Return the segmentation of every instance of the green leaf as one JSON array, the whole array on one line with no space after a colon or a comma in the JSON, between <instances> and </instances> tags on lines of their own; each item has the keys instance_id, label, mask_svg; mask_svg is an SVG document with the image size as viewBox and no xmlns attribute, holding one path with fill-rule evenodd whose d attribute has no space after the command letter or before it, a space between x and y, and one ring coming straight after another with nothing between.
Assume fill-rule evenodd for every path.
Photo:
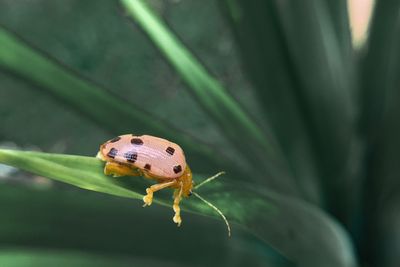
<instances>
[{"instance_id":1,"label":"green leaf","mask_svg":"<svg viewBox=\"0 0 400 267\"><path fill-rule=\"evenodd\" d=\"M399 30L398 21L400 15L396 11L400 6L397 1L387 1L384 3L377 2L373 18L371 22L369 38L367 41L368 50L361 54L361 60L359 61L360 73L360 83L361 83L359 95L361 99L361 129L364 135L372 142L381 131L380 127L383 120L387 102L390 101L390 95L396 84L399 71L398 46L400 41L397 35Z\"/></svg>"},{"instance_id":2,"label":"green leaf","mask_svg":"<svg viewBox=\"0 0 400 267\"><path fill-rule=\"evenodd\" d=\"M363 197L363 209L360 217L364 218L361 232L366 235L357 238L362 256L369 262L390 266L393 259L393 251L390 247L395 247L399 240L394 225L398 219L398 196L400 192L400 184L399 180L400 166L398 160L400 156L400 126L399 122L400 112L400 95L399 91L400 79L400 36L399 13L400 3L396 1L377 1L374 16L372 21L369 40L367 45L368 49L360 60L361 84L360 90L362 123L360 128L368 148L364 161L365 168L364 185L362 189ZM387 248L384 252L381 247Z\"/></svg>"},{"instance_id":3,"label":"green leaf","mask_svg":"<svg viewBox=\"0 0 400 267\"><path fill-rule=\"evenodd\" d=\"M168 264L168 263L150 259L125 259L123 258L109 257L102 255L91 254L80 252L65 251L31 250L3 249L0 253L0 261L3 266L12 267L37 267L56 266L83 267L81 266L89 267L93 266L100 267L108 267L113 266L117 267L142 266L181 266L177 264Z\"/></svg>"},{"instance_id":4,"label":"green leaf","mask_svg":"<svg viewBox=\"0 0 400 267\"><path fill-rule=\"evenodd\" d=\"M204 166L215 170L217 164L231 168L235 166L219 152L195 138L176 129L165 122L160 120L100 87L78 76L64 66L52 59L47 57L30 47L18 38L1 27L0 28L0 67L12 72L25 79L38 85L40 89L45 90L90 118L100 125L116 135L135 132L145 133L163 137L178 143L186 150L193 152L193 157L201 160L194 160L194 162L207 162Z\"/></svg>"},{"instance_id":5,"label":"green leaf","mask_svg":"<svg viewBox=\"0 0 400 267\"><path fill-rule=\"evenodd\" d=\"M223 133L231 143L233 147L237 149L238 153L245 156L244 159L251 167L252 176L264 177L268 174L268 179L261 179L257 180L264 183L269 182L271 187L281 192L285 192L294 195L298 195L298 191L288 168L286 160L283 156L279 146L271 135L267 135L249 116L243 109L227 92L220 82L210 75L205 68L165 25L159 17L148 7L144 1L132 0L121 0L122 4L128 13L139 25L146 33L155 45L188 85L188 88L210 116L220 127Z\"/></svg>"},{"instance_id":6,"label":"green leaf","mask_svg":"<svg viewBox=\"0 0 400 267\"><path fill-rule=\"evenodd\" d=\"M85 252L87 262L92 256L104 257L105 262L115 259L119 263L124 262L143 261L152 259L166 263L182 264L184 266L198 265L205 266L226 266L233 261L238 264L245 263L255 266L262 266L266 264L279 267L292 265L281 255L245 232L238 229L233 237L228 239L220 222L199 216L185 216L185 222L179 229L169 220L172 210L155 206L150 209L144 208L128 199L106 196L93 192L86 192L71 190L28 188L20 186L3 185L0 188L0 208L3 212L0 216L0 244L6 252L5 248L36 248L37 257L46 259L51 255L42 255L44 250L56 254L61 252L67 256L80 256L70 252ZM172 241L174 245L175 254L166 248Z\"/></svg>"},{"instance_id":7,"label":"green leaf","mask_svg":"<svg viewBox=\"0 0 400 267\"><path fill-rule=\"evenodd\" d=\"M224 0L222 7L224 13L228 18L240 50L246 73L252 81L260 103L264 110L264 118L271 124L273 131L279 142L285 155L290 163L296 178L297 183L301 190L304 198L314 203L321 204L318 171L316 165L315 153L312 149L312 142L310 134L307 128L307 122L299 98L296 77L289 57L287 45L283 37L277 17L276 11L271 7L271 1L248 2L236 0Z\"/></svg>"},{"instance_id":8,"label":"green leaf","mask_svg":"<svg viewBox=\"0 0 400 267\"><path fill-rule=\"evenodd\" d=\"M328 210L342 221L346 221L348 214L348 204L354 189L344 190L348 184L351 170L359 168L354 163L359 161L359 152L353 148L358 141L356 135L357 102L355 100L355 83L353 55L349 55L348 48L351 44L349 39L343 46L343 38L339 36L336 24L331 11L326 1L314 0L301 1L273 2L286 44L297 82L297 96L304 114L313 143L313 147L317 156L320 175Z\"/></svg>"},{"instance_id":9,"label":"green leaf","mask_svg":"<svg viewBox=\"0 0 400 267\"><path fill-rule=\"evenodd\" d=\"M201 188L198 192L221 209L230 222L242 227L279 251L291 261L300 266L356 266L354 256L347 235L339 225L321 211L298 199L287 197L264 190L256 189L249 186L237 183L229 183L219 180ZM141 199L144 189L142 180L137 177L117 179L105 176L102 171L102 162L94 158L87 158L78 156L52 155L44 153L15 151L11 150L0 150L0 162L82 188L127 198ZM221 219L218 215L205 204L196 199L191 198L183 201L184 210ZM155 203L167 206L171 205L170 194L166 195L160 192L157 196ZM126 185L120 180L129 179L130 185ZM237 227L233 227L233 234L237 231ZM199 179L195 176L196 182Z\"/></svg>"},{"instance_id":10,"label":"green leaf","mask_svg":"<svg viewBox=\"0 0 400 267\"><path fill-rule=\"evenodd\" d=\"M339 0L335 1L325 0L324 2L326 3L330 18L331 18L334 30L336 35L338 39L339 48L343 51L344 58L348 57L351 58L353 53L352 41L352 37L351 35L349 18L348 1L344 0Z\"/></svg>"},{"instance_id":11,"label":"green leaf","mask_svg":"<svg viewBox=\"0 0 400 267\"><path fill-rule=\"evenodd\" d=\"M398 263L400 237L398 233L398 228L400 215L399 210L400 210L399 187L397 184L396 192L385 197L384 201L380 202L384 205L379 207L379 209L370 214L371 221L368 221L371 223L367 229L368 233L367 238L361 241L371 242L373 239L373 244L363 244L362 248L365 249L362 255L371 265L387 267L396 266ZM378 218L373 218L373 216L378 216Z\"/></svg>"}]
</instances>

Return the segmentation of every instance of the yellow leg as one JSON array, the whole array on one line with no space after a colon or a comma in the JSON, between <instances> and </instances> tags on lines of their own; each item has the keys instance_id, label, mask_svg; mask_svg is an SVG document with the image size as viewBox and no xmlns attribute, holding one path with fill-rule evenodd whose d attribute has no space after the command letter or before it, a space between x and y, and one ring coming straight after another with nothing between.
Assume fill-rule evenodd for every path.
<instances>
[{"instance_id":1,"label":"yellow leg","mask_svg":"<svg viewBox=\"0 0 400 267\"><path fill-rule=\"evenodd\" d=\"M107 175L111 175L115 177L124 176L140 176L141 174L134 168L128 167L130 166L125 165L115 162L106 162L104 169L104 174Z\"/></svg>"},{"instance_id":2,"label":"yellow leg","mask_svg":"<svg viewBox=\"0 0 400 267\"><path fill-rule=\"evenodd\" d=\"M168 187L172 186L178 182L175 180L172 181L158 184L153 185L150 187L146 189L146 191L147 195L143 197L144 204L143 207L148 206L150 206L152 203L153 197L153 193L162 189Z\"/></svg>"},{"instance_id":3,"label":"yellow leg","mask_svg":"<svg viewBox=\"0 0 400 267\"><path fill-rule=\"evenodd\" d=\"M179 226L180 226L182 221L180 215L180 209L179 204L181 200L182 196L183 187L183 183L181 181L180 183L180 188L175 190L174 195L174 202L173 207L175 214L173 218L173 221Z\"/></svg>"}]
</instances>

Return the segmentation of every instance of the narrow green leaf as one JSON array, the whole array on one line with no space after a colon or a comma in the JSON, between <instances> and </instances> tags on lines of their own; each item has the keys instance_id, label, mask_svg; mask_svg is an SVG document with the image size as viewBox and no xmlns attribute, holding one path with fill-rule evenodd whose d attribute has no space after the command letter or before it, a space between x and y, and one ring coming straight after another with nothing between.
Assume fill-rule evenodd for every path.
<instances>
[{"instance_id":1,"label":"narrow green leaf","mask_svg":"<svg viewBox=\"0 0 400 267\"><path fill-rule=\"evenodd\" d=\"M235 222L278 250L291 261L300 266L350 266L356 266L352 249L346 234L340 226L324 213L300 200L284 196L262 189L255 189L249 186L232 182L228 184L220 180L199 189L199 193L222 210L231 222ZM12 151L11 150L0 150L0 162L57 180L62 181L86 189L128 198L140 199L144 190L139 177L117 179L105 176L102 172L102 164L98 159L73 156L56 156L54 161L51 160L51 155L43 153ZM184 210L214 217L219 219L218 215L205 204L193 198L183 200ZM158 194L158 198L155 203L170 206L170 195ZM120 182L121 179L130 179L131 185L127 186ZM233 227L233 235L237 228Z\"/></svg>"},{"instance_id":2,"label":"narrow green leaf","mask_svg":"<svg viewBox=\"0 0 400 267\"><path fill-rule=\"evenodd\" d=\"M399 158L400 154L400 126L399 122L400 112L400 95L399 91L400 81L400 12L400 1L377 1L370 32L367 48L360 61L361 77L360 95L362 107L362 121L361 130L368 148L364 163L366 169L363 190L363 213L359 216L365 219L362 230L363 236L357 239L362 257L372 264L386 266L395 266L389 264L393 259L394 244L398 243L398 238L394 225L398 220L398 196L400 192L400 184L399 180L400 172ZM382 247L388 248L383 252Z\"/></svg>"},{"instance_id":3,"label":"narrow green leaf","mask_svg":"<svg viewBox=\"0 0 400 267\"><path fill-rule=\"evenodd\" d=\"M274 4L294 70L297 76L298 97L301 101L301 107L305 115L320 169L320 175L329 210L342 221L346 221L348 213L347 206L352 191L344 191L349 179L350 171L359 168L355 164L359 158L358 151L354 150L354 144L358 141L356 135L356 122L357 108L355 98L354 64L353 56L346 53L343 47L343 39L338 36L338 32L326 1L314 0L298 1L274 1ZM349 39L347 45L351 46ZM340 200L336 197L340 195Z\"/></svg>"},{"instance_id":4,"label":"narrow green leaf","mask_svg":"<svg viewBox=\"0 0 400 267\"><path fill-rule=\"evenodd\" d=\"M384 205L379 207L379 209L371 216L380 216L374 222L368 230L368 235L371 239L363 240L371 242L373 239L373 243L366 246L368 249L363 253L367 262L372 266L393 267L397 266L399 262L399 257L398 259L399 251L400 237L398 233L398 226L400 222L400 209L399 188L397 185L396 192L388 197L383 202Z\"/></svg>"},{"instance_id":5,"label":"narrow green leaf","mask_svg":"<svg viewBox=\"0 0 400 267\"><path fill-rule=\"evenodd\" d=\"M122 187L117 184L118 180L105 176L102 172L102 162L95 158L84 157L80 156L67 157L59 155L55 155L54 161L50 160L54 158L48 154L35 152L21 152L10 150L6 150L0 149L0 162L35 173L39 175L47 177L85 189L129 198L140 199L144 196L141 194Z\"/></svg>"},{"instance_id":6,"label":"narrow green leaf","mask_svg":"<svg viewBox=\"0 0 400 267\"><path fill-rule=\"evenodd\" d=\"M345 0L339 0L335 1L325 0L324 2L326 3L330 18L331 18L335 33L338 39L339 48L341 49L345 58L347 57L351 58L353 53L352 40L349 17L348 4L349 1Z\"/></svg>"},{"instance_id":7,"label":"narrow green leaf","mask_svg":"<svg viewBox=\"0 0 400 267\"><path fill-rule=\"evenodd\" d=\"M99 255L80 252L41 250L31 250L3 249L0 253L0 262L3 266L12 267L50 267L57 266L80 267L84 266L87 267L119 267L142 266L185 266L175 263L169 263L152 259L138 259L115 257L108 257L103 255Z\"/></svg>"},{"instance_id":8,"label":"narrow green leaf","mask_svg":"<svg viewBox=\"0 0 400 267\"><path fill-rule=\"evenodd\" d=\"M257 1L259 2L232 0L226 0L221 2L222 9L229 20L240 50L246 73L252 82L259 101L264 109L264 117L271 124L272 129L292 167L298 184L303 193L304 198L314 203L321 203L318 172L316 165L315 153L312 149L312 143L310 133L307 128L305 115L300 104L301 100L298 95L296 76L289 58L287 46L283 37L276 13L272 7L270 1Z\"/></svg>"},{"instance_id":9,"label":"narrow green leaf","mask_svg":"<svg viewBox=\"0 0 400 267\"><path fill-rule=\"evenodd\" d=\"M112 94L106 90L76 75L64 66L52 59L47 57L30 47L18 38L4 29L0 27L0 67L13 73L38 85L40 89L45 90L65 103L67 103L105 128L116 135L127 133L144 133L151 134L172 140L180 144L185 150L193 152L194 162L207 162L204 167L209 166L215 170L216 164L220 163L224 166L234 166L223 155L216 156L220 153L196 139L187 134L185 134L163 121L154 117L130 103Z\"/></svg>"},{"instance_id":10,"label":"narrow green leaf","mask_svg":"<svg viewBox=\"0 0 400 267\"><path fill-rule=\"evenodd\" d=\"M166 58L188 85L188 88L203 107L211 116L220 127L224 135L230 140L233 147L237 148L238 153L245 155L245 159L253 168L253 173L264 177L267 173L269 177L261 182L271 182L273 187L281 191L297 195L298 191L294 184L285 159L282 155L279 146L270 135L269 139L267 136L252 119L248 116L240 105L230 96L222 85L213 77L206 70L190 52L166 26L158 16L148 7L144 1L136 0L121 0L122 4L129 14L140 26L146 33L155 45Z\"/></svg>"},{"instance_id":11,"label":"narrow green leaf","mask_svg":"<svg viewBox=\"0 0 400 267\"><path fill-rule=\"evenodd\" d=\"M387 1L383 3L377 1L374 15L371 22L370 37L367 42L367 50L361 55L361 59L359 63L361 76L360 81L361 85L359 95L361 99L361 129L371 142L381 131L380 127L384 116L386 102L390 99L390 93L394 88L399 71L398 58L399 54L398 47L400 41L398 37L399 26L398 25L399 15L397 11L400 7L400 3L396 1Z\"/></svg>"}]
</instances>

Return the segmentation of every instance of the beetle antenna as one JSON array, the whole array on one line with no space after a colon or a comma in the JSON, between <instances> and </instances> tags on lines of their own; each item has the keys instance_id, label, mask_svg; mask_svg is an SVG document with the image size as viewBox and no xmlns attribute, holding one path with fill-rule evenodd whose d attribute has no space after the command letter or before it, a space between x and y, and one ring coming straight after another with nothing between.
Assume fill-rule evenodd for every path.
<instances>
[{"instance_id":1,"label":"beetle antenna","mask_svg":"<svg viewBox=\"0 0 400 267\"><path fill-rule=\"evenodd\" d=\"M207 183L208 183L222 175L225 174L225 171L222 171L208 178L199 184L194 187L195 190L196 188L196 190Z\"/></svg>"},{"instance_id":2,"label":"beetle antenna","mask_svg":"<svg viewBox=\"0 0 400 267\"><path fill-rule=\"evenodd\" d=\"M231 235L231 230L230 225L224 214L215 206L206 200L197 193L196 192L192 192L195 196L212 208L221 216L225 223L227 227L228 233L229 238ZM218 176L222 174L224 172L219 173L219 175ZM215 176L214 180L216 178ZM206 182L208 180L207 178Z\"/></svg>"}]
</instances>

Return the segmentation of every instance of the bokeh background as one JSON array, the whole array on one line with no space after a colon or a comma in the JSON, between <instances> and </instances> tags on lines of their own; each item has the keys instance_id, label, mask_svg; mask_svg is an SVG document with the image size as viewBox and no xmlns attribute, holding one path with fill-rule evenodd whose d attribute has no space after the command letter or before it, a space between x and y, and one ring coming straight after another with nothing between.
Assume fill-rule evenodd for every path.
<instances>
[{"instance_id":1,"label":"bokeh background","mask_svg":"<svg viewBox=\"0 0 400 267\"><path fill-rule=\"evenodd\" d=\"M365 0L333 1L280 1L150 0L145 2L194 57L210 78L192 84L160 50L160 45L149 37L149 32L121 1L98 1L0 0L0 148L94 157L100 144L116 135L127 133L160 135L159 124L173 141L180 142L182 136L194 137L199 146L210 148L213 155L204 159L198 149L183 146L197 182L221 170L228 171L221 188L245 189L233 183L238 182L267 193L265 198L255 194L252 202L237 206L242 209L262 206L266 209L252 210L252 222L233 219L233 237L227 238L223 222L190 212L183 212L184 225L178 229L171 221L171 209L156 205L142 210L140 201L85 190L5 165L0 165L0 266L246 266L398 266L399 233L396 227L399 217L398 206L398 148L398 105L399 33L398 16L400 5L397 1L374 2ZM28 73L35 68L35 62L26 59L2 39L6 34L80 79L92 85L134 112L154 121L149 123L121 118L119 112L86 95L76 97L72 100L51 90ZM224 99L212 94L213 90L222 90L262 133L275 152L271 152L252 138L251 125L246 128ZM278 218L284 227L291 224L282 240L276 235ZM235 199L228 199L233 203L222 207L228 218L235 208ZM20 67L15 68L7 63L7 56L17 59ZM221 87L212 87L212 81L217 81ZM91 103L89 113L83 103ZM191 87L206 93L204 97ZM50 72L44 76L57 77ZM108 114L103 121L100 114Z\"/></svg>"}]
</instances>

